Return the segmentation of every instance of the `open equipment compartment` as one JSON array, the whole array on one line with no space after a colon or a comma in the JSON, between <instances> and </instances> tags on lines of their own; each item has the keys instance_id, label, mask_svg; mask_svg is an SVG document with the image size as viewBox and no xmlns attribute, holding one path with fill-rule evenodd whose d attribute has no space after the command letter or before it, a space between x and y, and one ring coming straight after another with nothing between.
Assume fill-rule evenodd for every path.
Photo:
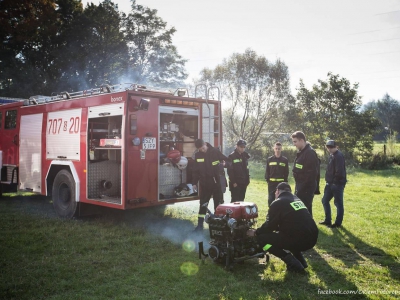
<instances>
[{"instance_id":1,"label":"open equipment compartment","mask_svg":"<svg viewBox=\"0 0 400 300\"><path fill-rule=\"evenodd\" d=\"M174 193L174 189L182 183L186 184L191 182L191 167L193 162L194 154L196 150L194 143L199 136L199 110L195 108L187 108L167 106L159 106L159 162L159 201L179 197ZM188 162L186 169L179 169L168 157L168 153L173 150L178 150L181 156L186 158ZM191 197L188 193L187 197Z\"/></svg>"},{"instance_id":2,"label":"open equipment compartment","mask_svg":"<svg viewBox=\"0 0 400 300\"><path fill-rule=\"evenodd\" d=\"M123 106L114 104L100 107L99 109L93 108L89 108L88 128L88 148L87 189L88 198L97 201L121 204L121 177L122 171L121 166L123 146L124 144L122 136L123 128Z\"/></svg>"}]
</instances>

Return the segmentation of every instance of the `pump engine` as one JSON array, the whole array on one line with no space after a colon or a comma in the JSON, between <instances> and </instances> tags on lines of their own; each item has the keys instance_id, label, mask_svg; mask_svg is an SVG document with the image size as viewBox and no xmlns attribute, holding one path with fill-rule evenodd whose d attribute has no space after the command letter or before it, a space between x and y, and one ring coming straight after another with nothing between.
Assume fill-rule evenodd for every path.
<instances>
[{"instance_id":1,"label":"pump engine","mask_svg":"<svg viewBox=\"0 0 400 300\"><path fill-rule=\"evenodd\" d=\"M257 221L258 213L258 208L256 204L251 202L235 202L220 205L216 208L215 215L208 209L205 217L205 221L209 226L210 238L208 254L204 254L203 242L199 242L199 259L204 260L207 256L217 263L225 263L226 268L232 269L234 263L238 263L249 259L266 257L267 262L270 257L259 249L256 238L247 236L247 231L253 228ZM209 205L207 203L203 205Z\"/></svg>"}]
</instances>

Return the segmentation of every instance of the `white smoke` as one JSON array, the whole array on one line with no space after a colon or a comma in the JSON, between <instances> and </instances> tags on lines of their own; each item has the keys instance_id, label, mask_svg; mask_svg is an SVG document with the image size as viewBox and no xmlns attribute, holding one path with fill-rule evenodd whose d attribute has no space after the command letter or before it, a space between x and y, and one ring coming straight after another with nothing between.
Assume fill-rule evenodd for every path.
<instances>
[{"instance_id":1,"label":"white smoke","mask_svg":"<svg viewBox=\"0 0 400 300\"><path fill-rule=\"evenodd\" d=\"M137 210L127 211L123 212L123 219L122 221L119 215L118 220L137 228L142 228L149 233L163 237L175 245L185 247L185 244L189 243L194 245L196 252L198 249L198 242L203 242L204 248L206 251L208 249L209 235L208 225L204 222L204 229L202 232L194 231L197 224L197 218L199 207L199 201L189 201L191 202L178 203L161 207L142 208ZM188 219L174 218L174 215L194 216L195 223ZM171 209L174 213L169 213Z\"/></svg>"}]
</instances>

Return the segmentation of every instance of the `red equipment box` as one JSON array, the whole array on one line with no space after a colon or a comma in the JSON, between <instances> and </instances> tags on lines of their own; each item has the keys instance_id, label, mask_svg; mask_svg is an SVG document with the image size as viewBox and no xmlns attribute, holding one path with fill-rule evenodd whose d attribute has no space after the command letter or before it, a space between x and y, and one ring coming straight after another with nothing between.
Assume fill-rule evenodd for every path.
<instances>
[{"instance_id":1,"label":"red equipment box","mask_svg":"<svg viewBox=\"0 0 400 300\"><path fill-rule=\"evenodd\" d=\"M215 215L220 215L222 216L228 214L230 215L230 218L234 218L238 220L241 219L253 219L258 217L258 208L256 204L251 202L233 202L235 203L231 203L221 204L216 208Z\"/></svg>"}]
</instances>

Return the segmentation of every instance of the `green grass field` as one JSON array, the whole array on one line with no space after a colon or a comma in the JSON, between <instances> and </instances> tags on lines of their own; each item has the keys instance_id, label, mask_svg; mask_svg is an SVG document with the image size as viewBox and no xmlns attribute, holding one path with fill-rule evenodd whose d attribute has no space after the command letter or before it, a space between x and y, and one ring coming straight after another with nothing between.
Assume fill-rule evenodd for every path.
<instances>
[{"instance_id":1,"label":"green grass field","mask_svg":"<svg viewBox=\"0 0 400 300\"><path fill-rule=\"evenodd\" d=\"M387 142L375 142L374 144L373 153L376 154L380 153L384 153L384 149L386 148L386 153L389 155L399 155L400 153L400 143L391 144Z\"/></svg>"},{"instance_id":2,"label":"green grass field","mask_svg":"<svg viewBox=\"0 0 400 300\"><path fill-rule=\"evenodd\" d=\"M335 299L341 297L348 299L400 299L400 220L399 216L400 168L380 171L349 170L349 181L345 191L345 215L342 229L331 229L321 226L317 247L304 253L309 264L307 275L287 274L283 262L273 256L267 266L263 260L253 259L234 266L233 271L228 271L207 259L203 265L195 249L198 241L208 242L209 233L205 230L203 235L192 233L197 217L198 201L164 207L129 211L104 210L102 215L81 218L76 220L61 220L56 217L49 198L31 195L4 195L0 202L0 299L217 299ZM263 178L264 172L263 165L251 164L252 181L249 187L247 201L256 202L260 210L259 225L264 222L267 209L267 187ZM316 221L323 220L322 195L314 197L314 216ZM225 202L230 198L227 192Z\"/></svg>"}]
</instances>

